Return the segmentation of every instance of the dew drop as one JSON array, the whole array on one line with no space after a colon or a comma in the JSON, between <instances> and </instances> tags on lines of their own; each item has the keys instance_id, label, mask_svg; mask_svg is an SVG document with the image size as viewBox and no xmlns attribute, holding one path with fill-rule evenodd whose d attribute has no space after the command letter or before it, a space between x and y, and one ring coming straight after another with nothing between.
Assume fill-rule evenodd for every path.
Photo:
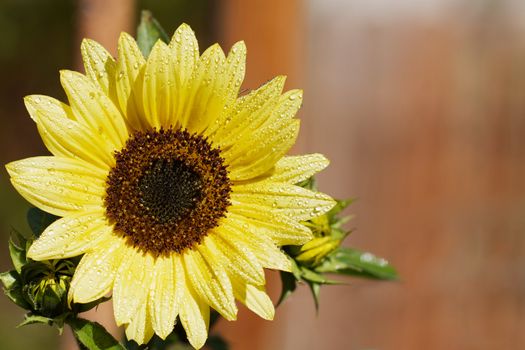
<instances>
[{"instance_id":1,"label":"dew drop","mask_svg":"<svg viewBox=\"0 0 525 350\"><path fill-rule=\"evenodd\" d=\"M372 262L374 260L375 256L372 254L367 252L361 255L360 260L363 262Z\"/></svg>"}]
</instances>

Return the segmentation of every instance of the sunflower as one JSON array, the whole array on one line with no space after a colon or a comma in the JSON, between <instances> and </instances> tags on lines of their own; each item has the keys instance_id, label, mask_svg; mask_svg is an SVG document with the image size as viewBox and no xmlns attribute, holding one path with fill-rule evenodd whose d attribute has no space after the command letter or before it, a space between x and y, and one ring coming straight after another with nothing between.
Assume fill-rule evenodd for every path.
<instances>
[{"instance_id":1,"label":"sunflower","mask_svg":"<svg viewBox=\"0 0 525 350\"><path fill-rule=\"evenodd\" d=\"M284 156L295 142L300 123L294 117L301 104L302 92L296 89L283 93L284 77L277 77L256 90L239 97L239 90L245 71L246 48L243 42L237 42L226 56L216 43L200 55L195 35L188 25L180 25L169 44L158 41L147 58L142 55L134 39L124 32L119 38L117 61L97 42L84 39L81 48L86 74L62 70L60 77L69 105L47 96L36 95L25 97L26 106L52 156L35 157L13 162L6 166L14 186L23 197L37 207L61 218L49 226L33 244L27 254L34 260L56 259L83 255L72 280L69 295L70 302L88 303L112 292L115 321L126 328L126 335L140 344L148 342L155 333L163 339L170 334L178 316L192 346L200 349L207 339L210 306L228 320L235 320L237 313L236 299L266 320L274 317L274 306L265 292L264 268L289 271L292 263L279 247L304 244L312 238L311 231L300 223L329 211L335 203L330 196L294 185L326 167L329 162L322 155Z\"/></svg>"}]
</instances>

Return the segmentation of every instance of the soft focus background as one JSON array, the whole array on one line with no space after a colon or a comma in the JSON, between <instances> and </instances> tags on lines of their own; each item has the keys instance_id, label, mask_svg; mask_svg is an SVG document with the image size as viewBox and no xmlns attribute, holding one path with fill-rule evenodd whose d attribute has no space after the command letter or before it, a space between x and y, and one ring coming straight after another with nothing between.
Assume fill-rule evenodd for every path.
<instances>
[{"instance_id":1,"label":"soft focus background","mask_svg":"<svg viewBox=\"0 0 525 350\"><path fill-rule=\"evenodd\" d=\"M1 0L0 5L0 109L0 163L46 153L36 131L23 106L22 97L36 92L63 98L58 79L59 68L79 69L79 45L81 37L95 38L114 53L119 31L134 32L140 8L149 8L170 33L184 20L196 31L202 48L218 40L226 51L233 42L244 39L248 47L248 71L244 88L253 89L277 74L288 74L287 88L305 88L300 140L294 152L324 152L333 162L319 178L322 190L341 198L356 196L360 198L348 211L357 215L350 225L357 228L346 244L375 252L393 262L403 278L398 283L348 280L351 285L322 288L321 308L317 317L306 286L279 308L274 322L263 321L243 309L237 323L222 322L217 329L231 341L233 350L308 349L525 349L525 214L525 3L521 0L284 0L173 0L169 1L95 0ZM70 349L67 337L59 340L55 330L38 325L15 329L23 314L3 296L0 300L0 349ZM27 205L10 186L4 169L0 173L0 271L10 269L6 243L11 230L26 232L25 213ZM271 294L275 299L280 288L277 276L269 272ZM96 316L111 324L111 310L101 309Z\"/></svg>"}]
</instances>

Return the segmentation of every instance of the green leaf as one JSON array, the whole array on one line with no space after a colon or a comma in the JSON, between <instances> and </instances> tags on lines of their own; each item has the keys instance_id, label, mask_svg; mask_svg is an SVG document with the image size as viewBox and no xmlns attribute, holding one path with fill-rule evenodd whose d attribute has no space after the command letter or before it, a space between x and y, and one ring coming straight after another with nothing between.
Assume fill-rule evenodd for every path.
<instances>
[{"instance_id":1,"label":"green leaf","mask_svg":"<svg viewBox=\"0 0 525 350\"><path fill-rule=\"evenodd\" d=\"M294 274L288 272L280 271L280 275L282 284L282 287L281 294L277 303L277 307L294 292L297 287L297 280Z\"/></svg>"},{"instance_id":2,"label":"green leaf","mask_svg":"<svg viewBox=\"0 0 525 350\"><path fill-rule=\"evenodd\" d=\"M88 350L125 350L125 348L114 338L108 333L104 327L97 323L80 318L72 318L67 320L67 322L73 330L73 333L78 342Z\"/></svg>"},{"instance_id":3,"label":"green leaf","mask_svg":"<svg viewBox=\"0 0 525 350\"><path fill-rule=\"evenodd\" d=\"M25 316L25 320L16 327L20 327L31 324L42 324L51 325L53 324L53 320L52 318L48 318L43 316L29 314Z\"/></svg>"},{"instance_id":4,"label":"green leaf","mask_svg":"<svg viewBox=\"0 0 525 350\"><path fill-rule=\"evenodd\" d=\"M52 223L58 219L59 217L53 215L39 209L35 207L33 207L28 210L27 215L27 220L30 227L35 237L39 237L44 230Z\"/></svg>"},{"instance_id":5,"label":"green leaf","mask_svg":"<svg viewBox=\"0 0 525 350\"><path fill-rule=\"evenodd\" d=\"M368 252L364 252L351 248L340 247L336 251L329 255L322 264L315 268L315 271L321 273L334 273L350 275L359 277L388 280L394 280L398 278L398 275L394 267L388 263L385 259L379 258Z\"/></svg>"},{"instance_id":6,"label":"green leaf","mask_svg":"<svg viewBox=\"0 0 525 350\"><path fill-rule=\"evenodd\" d=\"M221 337L223 336L217 335L211 335L213 336L209 336L206 343L207 347L211 350L229 350L229 346L225 339Z\"/></svg>"},{"instance_id":7,"label":"green leaf","mask_svg":"<svg viewBox=\"0 0 525 350\"><path fill-rule=\"evenodd\" d=\"M148 57L154 45L159 39L167 43L169 42L169 38L165 31L159 23L153 16L151 12L144 9L141 14L141 20L137 30L137 42L140 49L144 56Z\"/></svg>"},{"instance_id":8,"label":"green leaf","mask_svg":"<svg viewBox=\"0 0 525 350\"><path fill-rule=\"evenodd\" d=\"M10 255L13 265L18 273L21 273L22 268L24 264L26 264L27 260L26 255L26 251L14 242L13 238L12 237L9 241L9 249ZM25 242L22 242L21 243L25 246Z\"/></svg>"}]
</instances>

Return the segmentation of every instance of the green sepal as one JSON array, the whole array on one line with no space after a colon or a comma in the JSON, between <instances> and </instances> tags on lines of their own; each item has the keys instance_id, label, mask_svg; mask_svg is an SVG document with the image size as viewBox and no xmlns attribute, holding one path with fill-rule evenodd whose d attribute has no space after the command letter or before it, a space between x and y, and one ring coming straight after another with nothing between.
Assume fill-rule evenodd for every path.
<instances>
[{"instance_id":1,"label":"green sepal","mask_svg":"<svg viewBox=\"0 0 525 350\"><path fill-rule=\"evenodd\" d=\"M321 274L311 270L305 267L301 267L301 279L307 282L321 284L341 284L341 282L333 280L327 278Z\"/></svg>"},{"instance_id":2,"label":"green sepal","mask_svg":"<svg viewBox=\"0 0 525 350\"><path fill-rule=\"evenodd\" d=\"M50 267L50 261L35 261L31 260L25 264L22 268L20 273L22 281L26 282L26 283L37 279L41 279L41 277L49 273Z\"/></svg>"},{"instance_id":3,"label":"green sepal","mask_svg":"<svg viewBox=\"0 0 525 350\"><path fill-rule=\"evenodd\" d=\"M16 288L19 283L20 283L20 276L17 271L13 270L9 271L8 271L0 273L0 280L2 283L5 289L11 289Z\"/></svg>"},{"instance_id":4,"label":"green sepal","mask_svg":"<svg viewBox=\"0 0 525 350\"><path fill-rule=\"evenodd\" d=\"M54 317L67 310L67 305L65 305L67 293L67 288L65 284L49 279L38 283L38 286L33 286L33 283L29 284L28 295L32 300L34 309L40 314ZM37 293L30 293L29 289L36 289Z\"/></svg>"},{"instance_id":5,"label":"green sepal","mask_svg":"<svg viewBox=\"0 0 525 350\"><path fill-rule=\"evenodd\" d=\"M169 42L169 38L165 31L159 23L153 16L151 12L144 9L141 14L141 20L139 25L137 29L137 42L140 49L144 56L144 57L148 57L152 49L155 44L159 39L167 43Z\"/></svg>"},{"instance_id":6,"label":"green sepal","mask_svg":"<svg viewBox=\"0 0 525 350\"><path fill-rule=\"evenodd\" d=\"M158 335L154 335L148 343L140 345L133 340L129 340L124 337L124 345L125 349L130 350L141 350L145 349L164 350L194 350L189 344L185 344L183 339L186 339L185 335L183 338L177 333L177 327L180 327L178 321L175 325L176 329L170 334L163 341Z\"/></svg>"},{"instance_id":7,"label":"green sepal","mask_svg":"<svg viewBox=\"0 0 525 350\"><path fill-rule=\"evenodd\" d=\"M31 308L30 304L26 301L20 288L13 288L15 289L8 290L4 290L5 295L14 303L18 306L26 310Z\"/></svg>"},{"instance_id":8,"label":"green sepal","mask_svg":"<svg viewBox=\"0 0 525 350\"><path fill-rule=\"evenodd\" d=\"M328 216L332 218L336 216L338 214L345 209L357 199L354 198L350 198L348 199L340 200L336 199L336 204L327 214Z\"/></svg>"},{"instance_id":9,"label":"green sepal","mask_svg":"<svg viewBox=\"0 0 525 350\"><path fill-rule=\"evenodd\" d=\"M28 325L33 324L38 324L53 325L53 318L44 317L39 315L27 314L25 317L24 321L17 325L17 328Z\"/></svg>"},{"instance_id":10,"label":"green sepal","mask_svg":"<svg viewBox=\"0 0 525 350\"><path fill-rule=\"evenodd\" d=\"M43 324L56 327L60 335L63 333L64 325L67 318L71 317L71 313L67 313L54 318L51 318L31 313L29 313L24 316L24 321L17 325L17 328L28 325L35 324Z\"/></svg>"},{"instance_id":11,"label":"green sepal","mask_svg":"<svg viewBox=\"0 0 525 350\"><path fill-rule=\"evenodd\" d=\"M96 300L89 303L82 304L78 303L79 304L75 303L73 306L73 308L76 313L82 313L88 311L102 303L107 301L111 299L111 297L103 297L101 298Z\"/></svg>"},{"instance_id":12,"label":"green sepal","mask_svg":"<svg viewBox=\"0 0 525 350\"><path fill-rule=\"evenodd\" d=\"M314 288L311 286L315 284L319 286L323 284L341 284L341 282L329 279L324 276L323 275L304 266L300 266L292 259L292 272L288 272L280 271L281 282L282 284L281 294L277 303L276 306L278 306L292 294L296 290L298 282L304 282L309 285L312 291L318 293L313 295L316 306L319 304L317 299L319 295L318 287Z\"/></svg>"},{"instance_id":13,"label":"green sepal","mask_svg":"<svg viewBox=\"0 0 525 350\"><path fill-rule=\"evenodd\" d=\"M319 283L311 282L307 282L308 285L312 294L314 300L314 304L316 309L316 313L320 312L319 311L320 292L320 288L321 284Z\"/></svg>"},{"instance_id":14,"label":"green sepal","mask_svg":"<svg viewBox=\"0 0 525 350\"><path fill-rule=\"evenodd\" d=\"M304 188L307 189L315 191L317 190L317 186L316 181L314 176L311 177L296 184L296 185Z\"/></svg>"},{"instance_id":15,"label":"green sepal","mask_svg":"<svg viewBox=\"0 0 525 350\"><path fill-rule=\"evenodd\" d=\"M89 350L126 350L112 335L107 332L105 328L98 323L89 321L81 318L71 318L66 320L66 323L71 327L76 340L80 345Z\"/></svg>"},{"instance_id":16,"label":"green sepal","mask_svg":"<svg viewBox=\"0 0 525 350\"><path fill-rule=\"evenodd\" d=\"M53 215L39 209L35 207L33 207L28 210L27 215L27 220L33 234L37 239L41 234L48 226L59 218L59 217Z\"/></svg>"},{"instance_id":17,"label":"green sepal","mask_svg":"<svg viewBox=\"0 0 525 350\"><path fill-rule=\"evenodd\" d=\"M206 346L211 350L229 350L229 345L223 337L219 335L212 335L210 336L209 336L206 342Z\"/></svg>"},{"instance_id":18,"label":"green sepal","mask_svg":"<svg viewBox=\"0 0 525 350\"><path fill-rule=\"evenodd\" d=\"M62 335L64 327L64 326L69 318L73 317L77 317L70 312L68 312L58 316L53 319L54 325L57 329L59 333L59 335Z\"/></svg>"},{"instance_id":19,"label":"green sepal","mask_svg":"<svg viewBox=\"0 0 525 350\"><path fill-rule=\"evenodd\" d=\"M327 256L325 260L320 265L315 268L315 271L319 273L335 273L367 278L386 280L394 280L398 279L398 275L394 267L385 260L374 255L368 252L363 252L355 249L343 247L339 247L336 251Z\"/></svg>"},{"instance_id":20,"label":"green sepal","mask_svg":"<svg viewBox=\"0 0 525 350\"><path fill-rule=\"evenodd\" d=\"M297 280L293 273L282 271L280 271L281 285L282 283L281 293L278 301L276 305L277 306L278 306L285 300L296 290L297 286Z\"/></svg>"},{"instance_id":21,"label":"green sepal","mask_svg":"<svg viewBox=\"0 0 525 350\"><path fill-rule=\"evenodd\" d=\"M17 272L21 273L23 267L27 262L26 251L25 249L27 240L20 234L14 231L14 235L17 237L18 245L14 240L12 236L10 239L8 245L10 256L14 267Z\"/></svg>"},{"instance_id":22,"label":"green sepal","mask_svg":"<svg viewBox=\"0 0 525 350\"><path fill-rule=\"evenodd\" d=\"M291 259L292 270L291 272L295 278L297 280L301 280L302 273L301 269L297 263L294 259Z\"/></svg>"},{"instance_id":23,"label":"green sepal","mask_svg":"<svg viewBox=\"0 0 525 350\"><path fill-rule=\"evenodd\" d=\"M0 279L4 287L4 292L7 297L14 303L20 307L24 309L30 309L30 304L26 300L22 292L22 283L20 279L20 275L15 270L11 270L6 272L0 273Z\"/></svg>"},{"instance_id":24,"label":"green sepal","mask_svg":"<svg viewBox=\"0 0 525 350\"><path fill-rule=\"evenodd\" d=\"M335 224L336 225L332 226L332 234L331 234L333 238L338 239L342 241L349 235L352 233L352 230L346 231L339 228L339 225ZM340 220L342 220L348 218L349 221L352 218L350 217L346 217Z\"/></svg>"},{"instance_id":25,"label":"green sepal","mask_svg":"<svg viewBox=\"0 0 525 350\"><path fill-rule=\"evenodd\" d=\"M212 309L210 310L209 323L209 329L213 328L214 325L221 319L221 315L216 311Z\"/></svg>"}]
</instances>

